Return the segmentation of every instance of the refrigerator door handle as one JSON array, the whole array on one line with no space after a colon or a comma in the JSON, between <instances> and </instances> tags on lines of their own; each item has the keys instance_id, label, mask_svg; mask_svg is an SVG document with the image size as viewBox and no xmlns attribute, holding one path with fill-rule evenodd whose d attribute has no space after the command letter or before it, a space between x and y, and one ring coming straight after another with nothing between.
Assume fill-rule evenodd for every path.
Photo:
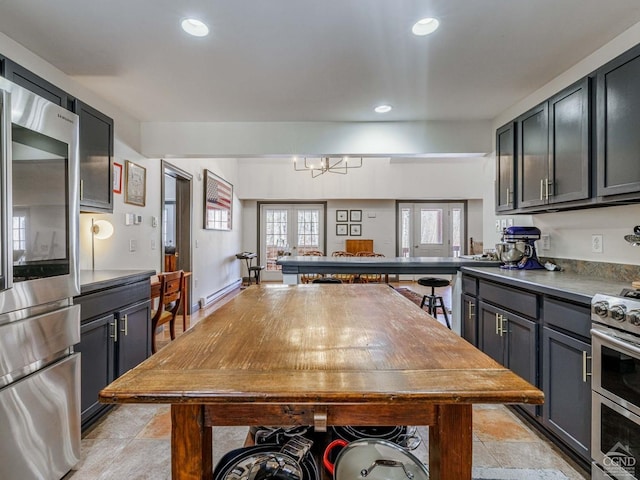
<instances>
[{"instance_id":1,"label":"refrigerator door handle","mask_svg":"<svg viewBox=\"0 0 640 480\"><path fill-rule=\"evenodd\" d=\"M13 207L11 193L12 188L11 181L11 175L12 171L11 164L11 94L5 90L1 90L0 121L0 190L1 194L0 203L0 257L1 273L4 280L4 285L0 285L0 290L7 290L13 287L13 272L11 259L13 258L12 252L11 231L10 232Z\"/></svg>"}]
</instances>

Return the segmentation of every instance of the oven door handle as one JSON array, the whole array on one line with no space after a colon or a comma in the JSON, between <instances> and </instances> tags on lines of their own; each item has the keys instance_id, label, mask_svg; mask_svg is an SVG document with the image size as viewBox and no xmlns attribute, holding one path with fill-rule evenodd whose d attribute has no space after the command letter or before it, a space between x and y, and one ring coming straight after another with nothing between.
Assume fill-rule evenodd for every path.
<instances>
[{"instance_id":1,"label":"oven door handle","mask_svg":"<svg viewBox=\"0 0 640 480\"><path fill-rule=\"evenodd\" d=\"M600 340L616 347L624 353L640 358L640 346L634 344L620 339L612 335L610 335L600 330L592 329L591 332L592 336L600 339Z\"/></svg>"}]
</instances>

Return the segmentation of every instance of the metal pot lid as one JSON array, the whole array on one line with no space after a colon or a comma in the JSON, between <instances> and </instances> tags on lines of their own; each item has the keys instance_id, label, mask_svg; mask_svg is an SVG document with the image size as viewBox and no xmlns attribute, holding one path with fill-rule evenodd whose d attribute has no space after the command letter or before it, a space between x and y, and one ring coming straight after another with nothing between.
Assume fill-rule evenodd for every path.
<instances>
[{"instance_id":1,"label":"metal pot lid","mask_svg":"<svg viewBox=\"0 0 640 480\"><path fill-rule=\"evenodd\" d=\"M335 466L335 480L354 480L358 479L383 480L428 480L429 476L425 465L415 456L396 444L385 440L371 439L362 439L350 443L340 451Z\"/></svg>"}]
</instances>

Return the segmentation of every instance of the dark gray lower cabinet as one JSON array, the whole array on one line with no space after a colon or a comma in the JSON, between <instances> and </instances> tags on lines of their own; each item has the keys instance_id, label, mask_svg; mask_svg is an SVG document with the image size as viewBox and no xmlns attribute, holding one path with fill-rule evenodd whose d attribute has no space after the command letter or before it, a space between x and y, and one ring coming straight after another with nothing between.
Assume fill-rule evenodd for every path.
<instances>
[{"instance_id":1,"label":"dark gray lower cabinet","mask_svg":"<svg viewBox=\"0 0 640 480\"><path fill-rule=\"evenodd\" d=\"M542 406L518 405L519 409L527 413L530 421L544 432L586 469L590 463L591 422L591 382L590 305L546 294L540 294L511 282L503 284L496 281L478 278L477 297L463 291L461 296L462 310L462 333L472 330L476 321L477 345L479 349L532 384L542 389L546 399ZM475 315L468 316L473 300L477 306ZM466 273L462 276L471 286L474 278Z\"/></svg>"},{"instance_id":2,"label":"dark gray lower cabinet","mask_svg":"<svg viewBox=\"0 0 640 480\"><path fill-rule=\"evenodd\" d=\"M538 325L534 322L525 318L479 300L479 320L478 331L480 338L480 349L495 360L510 369L533 385L538 386L537 363L537 331ZM535 416L537 411L535 406L522 406L526 411Z\"/></svg>"},{"instance_id":3,"label":"dark gray lower cabinet","mask_svg":"<svg viewBox=\"0 0 640 480\"><path fill-rule=\"evenodd\" d=\"M98 392L114 380L114 369L115 365L114 358L114 344L113 331L115 326L113 313L107 315L85 323L81 327L81 342L75 346L75 351L81 353L81 416L83 425L106 409L109 405L98 403Z\"/></svg>"},{"instance_id":4,"label":"dark gray lower cabinet","mask_svg":"<svg viewBox=\"0 0 640 480\"><path fill-rule=\"evenodd\" d=\"M476 312L477 302L476 297L466 294L462 294L462 337L466 339L468 342L477 347L478 345L478 338L476 316Z\"/></svg>"},{"instance_id":5,"label":"dark gray lower cabinet","mask_svg":"<svg viewBox=\"0 0 640 480\"><path fill-rule=\"evenodd\" d=\"M144 301L117 312L118 323L120 328L118 340L119 340L118 351L118 376L122 375L146 359L150 355L149 344L151 336L150 327L150 301Z\"/></svg>"},{"instance_id":6,"label":"dark gray lower cabinet","mask_svg":"<svg viewBox=\"0 0 640 480\"><path fill-rule=\"evenodd\" d=\"M545 402L543 406L543 424L566 443L577 453L586 460L590 462L591 377L587 375L586 369L588 365L587 359L591 357L591 345L574 337L568 335L545 326L542 335L542 366L543 388L545 395Z\"/></svg>"},{"instance_id":7,"label":"dark gray lower cabinet","mask_svg":"<svg viewBox=\"0 0 640 480\"><path fill-rule=\"evenodd\" d=\"M81 305L81 342L75 346L75 350L81 353L81 411L82 429L84 430L107 411L108 405L98 403L98 393L116 378L145 360L151 353L150 303L149 299L150 293L148 277L144 281L93 292L74 298L74 302Z\"/></svg>"}]
</instances>

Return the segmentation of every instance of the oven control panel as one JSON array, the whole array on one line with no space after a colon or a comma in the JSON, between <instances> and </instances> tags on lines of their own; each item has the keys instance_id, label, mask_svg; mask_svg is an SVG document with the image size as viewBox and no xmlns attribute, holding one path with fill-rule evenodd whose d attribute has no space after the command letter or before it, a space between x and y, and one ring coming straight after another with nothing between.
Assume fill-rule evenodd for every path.
<instances>
[{"instance_id":1,"label":"oven control panel","mask_svg":"<svg viewBox=\"0 0 640 480\"><path fill-rule=\"evenodd\" d=\"M626 331L640 335L640 291L624 289L620 296L597 294L593 297L591 304L591 317L592 321L614 327Z\"/></svg>"}]
</instances>

